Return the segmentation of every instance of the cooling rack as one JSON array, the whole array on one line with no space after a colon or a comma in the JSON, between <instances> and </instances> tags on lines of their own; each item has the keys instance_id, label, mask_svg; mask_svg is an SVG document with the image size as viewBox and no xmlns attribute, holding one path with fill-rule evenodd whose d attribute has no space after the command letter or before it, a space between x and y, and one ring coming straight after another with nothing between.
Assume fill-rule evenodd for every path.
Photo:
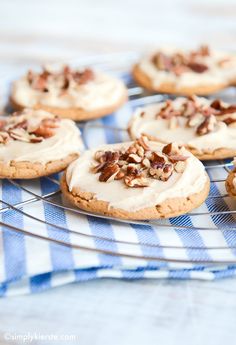
<instances>
[{"instance_id":1,"label":"cooling rack","mask_svg":"<svg viewBox=\"0 0 236 345\"><path fill-rule=\"evenodd\" d=\"M1 228L66 247L128 258L154 262L159 261L174 263L205 264L236 264L236 204L227 194L224 187L225 178L232 167L232 160L219 160L204 163L210 177L211 183L210 193L204 205L188 214L167 220L127 221L99 215L74 208L63 200L59 186L59 174L31 181L9 180L2 181L2 193L0 201ZM84 61L86 65L94 65L122 76L127 84L130 99L126 109L127 117L131 115L133 109L138 106L148 104L166 99L168 95L150 94L134 83L127 72L128 68L137 58L138 54L128 53L126 54L115 54L91 58ZM105 142L117 142L127 139L126 126L128 119L123 117L122 123L114 120L114 116L109 116L108 118L79 124L85 144L89 149L93 143L93 134L95 130L99 138L103 137L106 131ZM111 224L116 230L116 237L112 236L103 231L93 233L85 225L85 218L89 222L94 222L103 225ZM149 241L143 234L151 230L157 235L159 240ZM50 217L41 217L39 210L46 207L50 212ZM21 199L13 198L14 203L7 193L21 194ZM139 229L139 236L135 237L130 234L131 229ZM73 220L70 224L63 221L65 212L68 219ZM18 222L19 217L24 217L25 221L23 225ZM182 238L184 246L178 241L176 234ZM115 250L113 246L119 246L119 251ZM82 60L74 63L84 64ZM4 193L4 187L8 192ZM186 256L186 252L192 254ZM228 97L228 94L222 96Z\"/></svg>"}]
</instances>

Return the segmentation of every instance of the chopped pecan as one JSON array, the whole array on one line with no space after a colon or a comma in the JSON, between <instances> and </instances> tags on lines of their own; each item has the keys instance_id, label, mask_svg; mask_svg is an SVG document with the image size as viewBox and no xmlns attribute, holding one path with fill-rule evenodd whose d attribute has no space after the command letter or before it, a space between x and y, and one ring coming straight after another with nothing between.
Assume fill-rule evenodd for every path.
<instances>
[{"instance_id":1,"label":"chopped pecan","mask_svg":"<svg viewBox=\"0 0 236 345\"><path fill-rule=\"evenodd\" d=\"M127 167L127 175L128 175L131 176L129 175L137 176L141 176L141 170L137 168L135 164L129 164Z\"/></svg>"},{"instance_id":2,"label":"chopped pecan","mask_svg":"<svg viewBox=\"0 0 236 345\"><path fill-rule=\"evenodd\" d=\"M49 72L46 70L44 70L41 74L37 75L34 79L34 76L33 79L31 83L32 87L36 90L37 90L41 91L46 92L48 91L47 86L48 77L50 76L50 72Z\"/></svg>"},{"instance_id":3,"label":"chopped pecan","mask_svg":"<svg viewBox=\"0 0 236 345\"><path fill-rule=\"evenodd\" d=\"M229 118L226 118L222 121L228 126L229 126L236 123L236 118L228 117Z\"/></svg>"},{"instance_id":4,"label":"chopped pecan","mask_svg":"<svg viewBox=\"0 0 236 345\"><path fill-rule=\"evenodd\" d=\"M170 70L172 66L172 62L170 57L163 53L159 52L153 56L152 61L157 68L161 70Z\"/></svg>"},{"instance_id":5,"label":"chopped pecan","mask_svg":"<svg viewBox=\"0 0 236 345\"><path fill-rule=\"evenodd\" d=\"M167 181L169 179L173 172L173 164L169 164L167 163L163 167L157 168L153 168L152 166L149 170L149 174L154 178L163 181Z\"/></svg>"},{"instance_id":6,"label":"chopped pecan","mask_svg":"<svg viewBox=\"0 0 236 345\"><path fill-rule=\"evenodd\" d=\"M148 144L148 138L145 136L141 136L137 141L137 142L141 147L142 145L142 147L145 151L150 150L150 148Z\"/></svg>"},{"instance_id":7,"label":"chopped pecan","mask_svg":"<svg viewBox=\"0 0 236 345\"><path fill-rule=\"evenodd\" d=\"M143 166L147 168L149 168L151 164L149 159L145 157L142 161L141 164Z\"/></svg>"},{"instance_id":8,"label":"chopped pecan","mask_svg":"<svg viewBox=\"0 0 236 345\"><path fill-rule=\"evenodd\" d=\"M199 54L203 56L209 56L210 54L210 50L208 45L203 45L201 46L200 46L199 50Z\"/></svg>"},{"instance_id":9,"label":"chopped pecan","mask_svg":"<svg viewBox=\"0 0 236 345\"><path fill-rule=\"evenodd\" d=\"M230 106L223 108L221 108L219 115L231 114L236 112L236 105L230 105Z\"/></svg>"},{"instance_id":10,"label":"chopped pecan","mask_svg":"<svg viewBox=\"0 0 236 345\"><path fill-rule=\"evenodd\" d=\"M199 124L202 120L203 117L202 114L198 113L195 114L190 116L186 123L186 126L189 127L194 127Z\"/></svg>"},{"instance_id":11,"label":"chopped pecan","mask_svg":"<svg viewBox=\"0 0 236 345\"><path fill-rule=\"evenodd\" d=\"M101 151L97 151L95 154L95 158L98 162L102 163L107 162L116 162L118 161L120 156L119 152L115 151L104 151L106 152Z\"/></svg>"},{"instance_id":12,"label":"chopped pecan","mask_svg":"<svg viewBox=\"0 0 236 345\"><path fill-rule=\"evenodd\" d=\"M10 137L13 139L26 142L30 142L30 137L29 133L27 133L24 129L20 128L16 128L14 129L10 129L8 132Z\"/></svg>"},{"instance_id":13,"label":"chopped pecan","mask_svg":"<svg viewBox=\"0 0 236 345\"><path fill-rule=\"evenodd\" d=\"M131 163L140 163L142 159L139 155L135 154L130 154L127 159L128 162Z\"/></svg>"},{"instance_id":14,"label":"chopped pecan","mask_svg":"<svg viewBox=\"0 0 236 345\"><path fill-rule=\"evenodd\" d=\"M81 85L93 80L95 76L93 71L91 69L87 68L85 70L81 72L77 71L72 74L73 78L75 82Z\"/></svg>"},{"instance_id":15,"label":"chopped pecan","mask_svg":"<svg viewBox=\"0 0 236 345\"><path fill-rule=\"evenodd\" d=\"M193 71L196 73L203 73L208 70L208 66L202 63L193 62L189 62L187 66Z\"/></svg>"},{"instance_id":16,"label":"chopped pecan","mask_svg":"<svg viewBox=\"0 0 236 345\"><path fill-rule=\"evenodd\" d=\"M171 155L169 156L169 160L174 163L182 161L185 161L190 157L186 156L180 154L178 155Z\"/></svg>"},{"instance_id":17,"label":"chopped pecan","mask_svg":"<svg viewBox=\"0 0 236 345\"><path fill-rule=\"evenodd\" d=\"M116 178L115 177L115 176L119 171L120 169L118 165L116 164L106 164L105 168L101 170L101 173L99 177L99 181L102 182L106 182L112 177Z\"/></svg>"},{"instance_id":18,"label":"chopped pecan","mask_svg":"<svg viewBox=\"0 0 236 345\"><path fill-rule=\"evenodd\" d=\"M211 102L210 106L215 109L217 110L221 110L222 108L222 104L220 100L219 99L215 99L215 100Z\"/></svg>"},{"instance_id":19,"label":"chopped pecan","mask_svg":"<svg viewBox=\"0 0 236 345\"><path fill-rule=\"evenodd\" d=\"M215 124L216 126L217 121L214 115L209 115L211 116L206 117L202 123L197 127L196 133L201 136L207 134L211 132L215 129Z\"/></svg>"},{"instance_id":20,"label":"chopped pecan","mask_svg":"<svg viewBox=\"0 0 236 345\"><path fill-rule=\"evenodd\" d=\"M156 169L159 168L163 168L166 162L166 158L163 156L162 156L155 152L153 152L150 159L151 165L151 167Z\"/></svg>"},{"instance_id":21,"label":"chopped pecan","mask_svg":"<svg viewBox=\"0 0 236 345\"><path fill-rule=\"evenodd\" d=\"M181 111L173 108L173 102L171 100L167 100L161 109L157 114L156 116L165 119L169 119L175 116L179 116L181 115Z\"/></svg>"},{"instance_id":22,"label":"chopped pecan","mask_svg":"<svg viewBox=\"0 0 236 345\"><path fill-rule=\"evenodd\" d=\"M99 173L99 181L104 182L112 180L121 180L128 186L133 188L136 187L145 187L149 185L149 179L152 178L163 181L167 181L172 174L174 170L175 165L180 162L184 163L187 158L182 154L178 146L174 144L167 145L162 149L166 152L162 153L150 150L150 149L148 140L140 145L140 139L132 143L128 148L117 151L97 151L94 156L94 160L99 163L91 168L92 173ZM177 170L183 169L184 165L182 164L178 164ZM148 150L143 149L147 146ZM140 148L142 149L140 153Z\"/></svg>"},{"instance_id":23,"label":"chopped pecan","mask_svg":"<svg viewBox=\"0 0 236 345\"><path fill-rule=\"evenodd\" d=\"M179 154L179 146L175 143L171 143L166 145L165 145L162 150L162 153L166 154L167 156Z\"/></svg>"},{"instance_id":24,"label":"chopped pecan","mask_svg":"<svg viewBox=\"0 0 236 345\"><path fill-rule=\"evenodd\" d=\"M119 171L118 172L115 176L115 180L120 180L124 178L125 176L125 172L121 170Z\"/></svg>"},{"instance_id":25,"label":"chopped pecan","mask_svg":"<svg viewBox=\"0 0 236 345\"><path fill-rule=\"evenodd\" d=\"M194 115L196 111L196 106L195 101L191 100L193 99L188 99L183 105L183 115L187 117L190 116Z\"/></svg>"},{"instance_id":26,"label":"chopped pecan","mask_svg":"<svg viewBox=\"0 0 236 345\"><path fill-rule=\"evenodd\" d=\"M59 126L58 119L54 118L52 119L43 119L40 123L38 128L31 132L29 133L32 133L40 137L47 138L52 137L55 133L56 128L60 127Z\"/></svg>"},{"instance_id":27,"label":"chopped pecan","mask_svg":"<svg viewBox=\"0 0 236 345\"><path fill-rule=\"evenodd\" d=\"M183 173L185 169L186 165L186 162L182 161L178 161L174 166L174 170L179 173Z\"/></svg>"},{"instance_id":28,"label":"chopped pecan","mask_svg":"<svg viewBox=\"0 0 236 345\"><path fill-rule=\"evenodd\" d=\"M124 179L125 184L130 187L135 188L145 187L149 186L149 182L148 179L142 176L137 177L133 176L126 176Z\"/></svg>"}]
</instances>

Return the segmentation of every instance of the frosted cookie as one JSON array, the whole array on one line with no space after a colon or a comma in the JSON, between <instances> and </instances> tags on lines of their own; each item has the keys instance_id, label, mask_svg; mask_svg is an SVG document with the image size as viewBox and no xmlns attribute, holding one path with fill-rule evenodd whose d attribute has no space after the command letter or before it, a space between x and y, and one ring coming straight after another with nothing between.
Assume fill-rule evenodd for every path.
<instances>
[{"instance_id":1,"label":"frosted cookie","mask_svg":"<svg viewBox=\"0 0 236 345\"><path fill-rule=\"evenodd\" d=\"M69 118L75 120L87 120L104 116L109 114L118 109L127 99L127 91L123 82L107 74L90 69L76 70L72 70L70 67L66 66L58 71L52 71L45 69L40 73L35 73L31 71L20 79L14 82L11 93L11 103L16 110L26 107L45 110L64 118Z\"/></svg>"},{"instance_id":2,"label":"frosted cookie","mask_svg":"<svg viewBox=\"0 0 236 345\"><path fill-rule=\"evenodd\" d=\"M180 148L174 144L165 145L155 142L148 141L146 137L142 137L136 141L132 142L101 146L96 150L85 151L83 155L71 164L65 172L61 181L61 189L66 198L73 204L82 209L100 214L129 219L153 219L173 217L187 212L199 206L207 197L209 190L209 179L201 162L184 148Z\"/></svg>"},{"instance_id":3,"label":"frosted cookie","mask_svg":"<svg viewBox=\"0 0 236 345\"><path fill-rule=\"evenodd\" d=\"M234 158L233 164L234 162L234 167L232 171L229 174L225 182L225 186L227 191L230 196L236 199L236 159Z\"/></svg>"},{"instance_id":4,"label":"frosted cookie","mask_svg":"<svg viewBox=\"0 0 236 345\"><path fill-rule=\"evenodd\" d=\"M174 100L170 100L141 108L138 108L129 123L128 130L130 136L133 140L145 134L149 139L165 143L175 141L184 146L201 160L216 159L220 159L232 157L236 155L236 105L231 105L218 100L209 100L205 98L195 97L186 98L180 97Z\"/></svg>"},{"instance_id":5,"label":"frosted cookie","mask_svg":"<svg viewBox=\"0 0 236 345\"><path fill-rule=\"evenodd\" d=\"M83 148L83 144L80 136L80 132L73 121L68 119L59 119L54 115L42 110L25 109L24 111L10 117L0 119L0 178L20 178L25 179L43 176L58 172L64 169L74 160L79 157L79 153Z\"/></svg>"},{"instance_id":6,"label":"frosted cookie","mask_svg":"<svg viewBox=\"0 0 236 345\"><path fill-rule=\"evenodd\" d=\"M190 51L170 48L162 49L150 55L145 57L137 64L133 67L133 75L135 80L143 87L152 91L166 93L181 95L206 95L211 94L231 85L235 85L236 79L236 55L228 53L211 50L208 46L203 46L194 51Z\"/></svg>"}]
</instances>

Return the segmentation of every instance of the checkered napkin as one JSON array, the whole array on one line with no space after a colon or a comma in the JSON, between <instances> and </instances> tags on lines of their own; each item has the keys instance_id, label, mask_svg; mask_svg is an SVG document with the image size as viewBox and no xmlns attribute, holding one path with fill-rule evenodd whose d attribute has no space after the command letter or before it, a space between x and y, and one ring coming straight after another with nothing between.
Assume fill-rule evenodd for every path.
<instances>
[{"instance_id":1,"label":"checkered napkin","mask_svg":"<svg viewBox=\"0 0 236 345\"><path fill-rule=\"evenodd\" d=\"M236 260L236 254L234 247L236 243L235 220L232 214L227 214L228 209L235 209L235 203L228 197L220 197L226 194L223 181L227 174L223 168L209 168L208 172L212 180L219 181L211 184L210 196L205 203L191 215L186 215L159 222L152 222L148 225L117 222L92 216L85 216L60 207L64 202L59 192L58 175L33 181L17 181L13 183L2 179L0 191L0 199L5 201L1 203L0 258L0 296L6 296L36 292L72 282L78 282L106 277L128 279L153 278L198 279L212 280L218 278L229 277L236 274L236 265L227 264ZM125 128L134 108L143 104L143 99L132 100L116 113L97 121L91 122L82 129L82 134L88 147L94 147L100 144L120 142L128 139L125 131L114 131L109 127L116 127ZM17 228L28 231L33 234L76 245L77 249L32 237L20 232L16 232ZM35 198L35 195L44 195L46 202ZM98 252L79 249L81 247L100 250ZM128 254L128 256L110 255L109 251L118 254ZM210 215L196 215L198 213L214 212ZM12 205L19 210L9 208Z\"/></svg>"}]
</instances>

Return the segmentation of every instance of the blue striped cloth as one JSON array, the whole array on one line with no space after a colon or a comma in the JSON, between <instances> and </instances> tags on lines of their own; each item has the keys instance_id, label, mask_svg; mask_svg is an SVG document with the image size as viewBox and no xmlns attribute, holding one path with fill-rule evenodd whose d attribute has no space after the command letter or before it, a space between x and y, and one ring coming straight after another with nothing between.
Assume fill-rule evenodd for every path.
<instances>
[{"instance_id":1,"label":"blue striped cloth","mask_svg":"<svg viewBox=\"0 0 236 345\"><path fill-rule=\"evenodd\" d=\"M93 249L97 249L101 252L88 251L62 246L53 242L44 241L9 229L6 225L1 225L0 238L0 296L7 296L41 291L64 284L102 278L140 279L145 278L200 279L210 280L220 278L234 276L236 272L236 265L227 263L236 260L236 253L234 247L236 243L235 218L232 214L198 215L184 215L179 217L161 221L162 226L155 225L129 224L111 221L91 216L85 216L62 208L55 205L65 204L60 193L55 193L52 198L47 197L45 202L39 199L35 202L33 193L44 196L58 191L59 187L57 182L60 176L56 175L51 178L44 178L33 181L18 181L14 184L6 180L2 180L0 188L0 199L4 201L0 206L5 209L0 212L1 224L7 224L39 235ZM118 142L128 140L126 131L112 131L108 126L125 128L134 108L142 104L145 100L141 99L131 101L114 114L86 125L83 129L82 133L88 147L94 147L100 144ZM235 208L235 202L227 197L221 198L225 193L223 179L228 175L223 168L208 169L211 178L221 182L212 182L210 196L204 205L193 212L220 212ZM111 251L117 254L127 253L137 258L105 254L100 251ZM6 209L8 204L16 205L19 211ZM205 264L206 261L214 261L219 264ZM144 261L144 256L152 259ZM24 205L19 205L26 201ZM54 224L61 228L56 228Z\"/></svg>"}]
</instances>

